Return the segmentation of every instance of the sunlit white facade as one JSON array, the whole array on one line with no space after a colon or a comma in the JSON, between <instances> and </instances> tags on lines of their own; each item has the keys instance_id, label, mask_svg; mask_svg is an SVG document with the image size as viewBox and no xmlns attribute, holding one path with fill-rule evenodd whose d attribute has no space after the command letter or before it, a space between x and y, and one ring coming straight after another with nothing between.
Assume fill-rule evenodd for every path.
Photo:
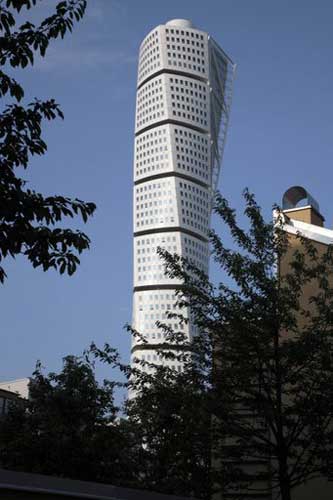
<instances>
[{"instance_id":1,"label":"sunlit white facade","mask_svg":"<svg viewBox=\"0 0 333 500\"><path fill-rule=\"evenodd\" d=\"M141 43L139 58L136 115L134 163L134 273L133 326L145 339L146 343L134 337L132 341L132 359L138 358L153 362L159 362L156 348L167 345L162 331L155 323L160 320L177 331L181 328L190 340L195 334L195 328L191 323L182 326L175 320L167 319L168 310L175 312L175 292L182 284L164 275L163 263L155 250L159 247L191 259L197 267L208 273L209 258L208 233L210 226L212 198L217 184L225 140L231 103L234 64L208 34L193 27L189 20L173 20L152 30ZM169 363L180 370L181 366L173 361Z\"/></svg>"}]
</instances>

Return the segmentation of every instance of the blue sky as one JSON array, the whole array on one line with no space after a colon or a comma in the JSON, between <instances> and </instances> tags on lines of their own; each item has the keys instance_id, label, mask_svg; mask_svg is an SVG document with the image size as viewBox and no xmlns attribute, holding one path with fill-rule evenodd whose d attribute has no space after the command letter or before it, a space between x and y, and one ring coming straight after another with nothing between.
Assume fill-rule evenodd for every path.
<instances>
[{"instance_id":1,"label":"blue sky","mask_svg":"<svg viewBox=\"0 0 333 500\"><path fill-rule=\"evenodd\" d=\"M155 1L151 0L90 0L86 17L65 40L54 43L45 60L37 60L34 68L17 72L27 91L27 97L54 98L60 103L65 114L65 120L46 125L44 134L50 149L45 157L33 160L27 177L32 187L46 194L64 194L95 202L99 209L85 228L92 241L91 250L83 255L80 269L70 278L35 270L22 258L5 262L8 278L1 290L1 336L0 380L29 376L38 358L48 370L58 369L65 354L79 354L93 340L100 345L107 341L120 348L125 360L129 358L130 341L122 326L131 319L132 259L132 169L135 92L138 47L143 37L155 26L174 18L190 18L196 26L209 32L237 64L232 113L219 188L235 207L242 209L241 192L247 186L254 191L266 217L270 217L272 203L279 202L284 191L293 184L303 184L319 202L328 227L332 226L333 203L331 194L333 179L333 40L332 36L333 4L330 0L280 0L276 2L264 0L206 0L202 2L186 0ZM43 18L57 2L44 0L33 15L34 19ZM71 227L81 227L80 223L70 222Z\"/></svg>"}]
</instances>

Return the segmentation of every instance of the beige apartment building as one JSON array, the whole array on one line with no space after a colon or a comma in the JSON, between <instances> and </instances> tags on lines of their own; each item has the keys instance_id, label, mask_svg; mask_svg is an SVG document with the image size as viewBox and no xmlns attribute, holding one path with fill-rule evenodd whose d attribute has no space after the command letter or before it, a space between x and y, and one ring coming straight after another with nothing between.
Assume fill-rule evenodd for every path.
<instances>
[{"instance_id":1,"label":"beige apartment building","mask_svg":"<svg viewBox=\"0 0 333 500\"><path fill-rule=\"evenodd\" d=\"M319 205L313 197L301 186L294 186L287 190L283 197L283 207L284 221L283 228L288 235L289 249L285 257L280 266L280 274L286 273L291 256L296 249L300 248L301 244L300 239L296 236L299 233L311 242L318 252L318 256L323 255L327 250L327 246L333 244L333 229L329 229L324 226L325 220L320 211ZM310 481L304 485L295 489L292 496L293 500L333 500L333 476L330 478L323 478ZM317 282L313 281L304 286L302 297L304 308L311 308L309 301L310 297L316 295L318 287Z\"/></svg>"},{"instance_id":2,"label":"beige apartment building","mask_svg":"<svg viewBox=\"0 0 333 500\"><path fill-rule=\"evenodd\" d=\"M10 401L15 400L18 398L23 398L27 399L29 396L29 391L28 387L30 379L26 378L8 381L0 382L0 417L7 413L9 407Z\"/></svg>"},{"instance_id":3,"label":"beige apartment building","mask_svg":"<svg viewBox=\"0 0 333 500\"><path fill-rule=\"evenodd\" d=\"M333 229L324 228L325 220L315 199L301 186L293 186L284 193L282 204L282 229L286 232L288 240L288 249L279 265L278 273L281 277L290 271L289 266L295 250L301 250L302 243L298 235L302 236L311 242L318 252L319 256L325 253L328 246L333 244ZM248 474L256 476L261 474L261 479L251 484L251 488L255 488L258 492L243 490L241 485L239 490L216 495L213 500L249 499L254 500L279 500L279 493L270 491L270 463L251 459L241 464L244 471ZM292 493L292 500L333 500L333 473L331 478L324 477L312 480L301 486L294 489ZM311 307L309 299L317 294L318 285L316 280L305 285L302 291L302 307L306 310ZM299 322L304 321L302 317Z\"/></svg>"},{"instance_id":4,"label":"beige apartment building","mask_svg":"<svg viewBox=\"0 0 333 500\"><path fill-rule=\"evenodd\" d=\"M280 274L282 275L288 272L288 267L293 254L297 249L301 250L302 243L296 234L300 234L308 240L309 240L318 253L319 257L327 251L327 246L333 244L333 229L329 229L324 227L325 220L320 211L319 205L305 189L299 186L294 186L286 191L283 197L283 216L284 214L283 228L288 236L289 249L280 264ZM314 281L304 286L302 296L302 305L305 309L311 307L309 303L309 298L317 294L317 282Z\"/></svg>"}]
</instances>

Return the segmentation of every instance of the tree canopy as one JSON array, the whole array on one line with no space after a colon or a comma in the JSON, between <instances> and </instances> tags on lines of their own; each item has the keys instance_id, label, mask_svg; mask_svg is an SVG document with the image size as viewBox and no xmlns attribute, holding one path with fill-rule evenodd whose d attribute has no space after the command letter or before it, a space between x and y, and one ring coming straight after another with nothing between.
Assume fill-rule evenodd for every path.
<instances>
[{"instance_id":1,"label":"tree canopy","mask_svg":"<svg viewBox=\"0 0 333 500\"><path fill-rule=\"evenodd\" d=\"M17 14L25 9L38 8L39 0L0 0L0 97L4 104L0 116L0 260L22 254L36 267L41 266L44 271L53 268L70 275L74 273L79 263L78 254L89 247L89 238L83 232L65 228L59 223L65 218L80 215L84 222L95 212L95 203L87 203L77 198L71 199L62 195L46 196L33 190L19 172L28 168L32 155L43 156L47 150L47 145L43 139L43 122L65 117L55 99L43 101L36 99L29 103L24 103L24 88L12 75L15 68L28 68L33 65L36 53L45 58L50 42L71 32L75 23L83 17L87 4L86 0L70 0L58 2L54 13L45 19L37 26L28 21L18 25ZM4 282L6 275L3 265L0 265L0 281Z\"/></svg>"},{"instance_id":2,"label":"tree canopy","mask_svg":"<svg viewBox=\"0 0 333 500\"><path fill-rule=\"evenodd\" d=\"M134 466L127 468L130 459L129 446L130 442L125 421L119 419L119 410L114 401L114 390L118 383L109 381L97 382L94 365L87 357L68 356L64 359L63 368L59 373L51 373L45 375L39 362L30 380L28 400L18 400L11 405L7 416L0 424L0 462L2 467L13 469L86 480L100 481L115 484L129 483L136 470Z\"/></svg>"},{"instance_id":3,"label":"tree canopy","mask_svg":"<svg viewBox=\"0 0 333 500\"><path fill-rule=\"evenodd\" d=\"M208 366L206 385L211 395L211 424L213 468L219 477L215 484L216 488L236 495L242 492L268 493L277 490L283 500L289 500L293 489L315 477L328 476L333 434L332 363L333 307L333 254L331 244L322 251L300 233L295 236L297 244L292 246L285 230L285 215L276 208L274 220L266 224L253 195L245 191L245 214L249 223L249 230L243 230L237 222L235 213L223 197L217 196L215 210L230 231L235 246L231 249L225 246L221 237L212 231L211 238L214 258L223 273L216 285L197 272L190 262L162 251L170 276L180 278L185 283L179 299L185 307L190 307L192 316L201 334L187 349L194 351L194 361L205 359Z\"/></svg>"},{"instance_id":4,"label":"tree canopy","mask_svg":"<svg viewBox=\"0 0 333 500\"><path fill-rule=\"evenodd\" d=\"M235 212L221 196L217 196L215 210L231 233L235 245L229 249L215 232L211 233L213 256L221 270L213 283L188 260L160 249L160 255L165 259L167 274L182 279L183 287L178 292L178 307L169 314L179 316L179 309L191 310L191 318L200 332L191 342L162 324L166 338L177 350L160 349L161 360L175 356L183 362L183 371L173 370L169 363L155 364L140 358L132 367L122 362L116 350L109 345L99 348L93 343L83 360L68 358L60 375L42 376L38 367L31 383L31 399L22 406L14 405L0 427L0 458L6 466L82 478L78 464L82 462L82 471L93 461L94 466L84 478L121 485L209 500L214 494L241 498L246 494L275 494L283 500L290 500L296 487L318 477L327 478L331 473L332 460L333 376L332 367L333 303L333 253L330 244L322 252L301 234L294 235L297 245L291 245L285 230L285 215L277 209L275 221L265 222L253 195L245 191L245 212L249 227L244 231L237 222ZM107 364L115 381L115 370L121 370L124 382L97 383L92 375L94 364L97 360ZM117 385L129 389L132 397L118 410L114 404L114 390ZM58 449L57 430L63 429L65 443ZM62 463L63 452L70 449L73 462ZM83 412L78 409L88 401L92 402ZM30 458L31 448L34 452L35 463ZM46 449L51 455L48 460L44 456Z\"/></svg>"}]
</instances>

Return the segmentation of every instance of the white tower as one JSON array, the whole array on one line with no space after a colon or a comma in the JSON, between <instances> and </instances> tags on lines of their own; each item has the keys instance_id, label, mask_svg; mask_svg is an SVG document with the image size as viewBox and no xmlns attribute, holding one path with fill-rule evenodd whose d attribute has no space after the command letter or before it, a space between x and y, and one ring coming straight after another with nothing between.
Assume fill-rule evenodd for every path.
<instances>
[{"instance_id":1,"label":"white tower","mask_svg":"<svg viewBox=\"0 0 333 500\"><path fill-rule=\"evenodd\" d=\"M225 141L232 96L232 85L235 67L232 61L208 34L193 27L189 20L177 19L157 27L148 34L141 44L139 59L136 113L134 171L134 272L133 327L146 339L145 343L134 337L132 343L132 357L158 363L157 347L166 346L163 332L155 325L158 320L178 331L180 327L176 320L167 319L167 312L175 310L175 290L181 286L180 282L165 276L163 262L155 251L159 246L179 255L191 259L196 266L208 273L209 253L207 236L210 227L211 203L218 179ZM183 331L190 340L195 334L195 327L189 323L183 327ZM181 369L173 360L169 363Z\"/></svg>"}]
</instances>

